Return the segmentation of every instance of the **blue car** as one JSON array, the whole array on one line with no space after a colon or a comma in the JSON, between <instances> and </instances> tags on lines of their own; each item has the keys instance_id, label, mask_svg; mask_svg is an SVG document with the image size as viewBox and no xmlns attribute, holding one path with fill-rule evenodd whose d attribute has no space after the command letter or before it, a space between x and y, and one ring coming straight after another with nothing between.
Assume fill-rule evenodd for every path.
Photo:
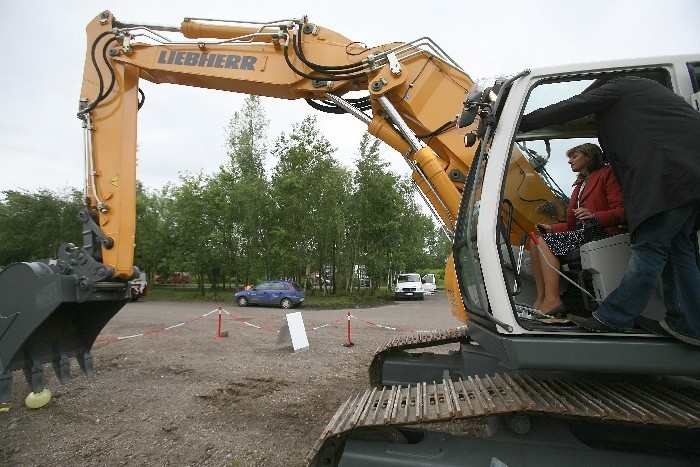
<instances>
[{"instance_id":1,"label":"blue car","mask_svg":"<svg viewBox=\"0 0 700 467\"><path fill-rule=\"evenodd\" d=\"M260 283L253 287L247 290L241 290L234 295L234 302L243 307L253 304L266 305L278 305L286 309L301 305L304 300L304 291L298 283L284 280L274 280Z\"/></svg>"}]
</instances>

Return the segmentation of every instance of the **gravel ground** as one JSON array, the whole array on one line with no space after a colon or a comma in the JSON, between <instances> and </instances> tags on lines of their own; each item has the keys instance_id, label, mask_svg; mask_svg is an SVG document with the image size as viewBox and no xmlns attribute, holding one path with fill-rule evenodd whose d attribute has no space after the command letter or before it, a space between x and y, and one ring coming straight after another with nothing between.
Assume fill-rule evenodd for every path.
<instances>
[{"instance_id":1,"label":"gravel ground","mask_svg":"<svg viewBox=\"0 0 700 467\"><path fill-rule=\"evenodd\" d=\"M320 327L308 332L309 349L296 353L276 345L278 331L286 311L278 308L258 307L240 308L231 304L158 302L145 300L127 305L105 328L93 350L97 375L91 378L84 376L73 361L73 381L61 386L49 366L45 367L47 387L54 393L50 404L36 411L23 405L28 390L21 372L15 372L12 401L0 409L0 465L19 466L175 465L288 466L304 465L306 455L334 413L347 398L368 388L367 367L375 350L386 341L398 336L398 332L368 323L415 331L451 328L462 324L451 316L444 294L440 292L421 301L402 302L375 308L352 310L351 333L354 346L347 347L346 310L321 310L299 307L306 328ZM222 328L229 336L216 339L218 316L219 306L255 328L222 313ZM147 333L182 323L186 324L160 332ZM145 335L117 340L104 339L141 334Z\"/></svg>"}]
</instances>

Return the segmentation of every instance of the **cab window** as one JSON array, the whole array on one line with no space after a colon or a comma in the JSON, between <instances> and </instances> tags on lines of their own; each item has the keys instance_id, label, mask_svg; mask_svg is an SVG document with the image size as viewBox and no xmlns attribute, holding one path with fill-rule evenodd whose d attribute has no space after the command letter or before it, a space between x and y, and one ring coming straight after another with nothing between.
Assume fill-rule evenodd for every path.
<instances>
[{"instance_id":1,"label":"cab window","mask_svg":"<svg viewBox=\"0 0 700 467\"><path fill-rule=\"evenodd\" d=\"M524 280L530 273L528 255L529 233L536 230L536 224L552 224L566 222L566 208L578 173L573 172L566 154L569 149L585 143L599 144L594 117L587 117L560 124L553 125L524 133L516 133L502 187L502 224L504 234L501 238L502 255L505 273L511 285L511 290L517 290L515 279L516 274ZM525 114L561 101L598 86L612 77L633 75L653 79L668 87L671 82L669 72L663 68L614 73L594 73L539 80L530 91L522 113ZM534 288L523 287L515 301L532 304Z\"/></svg>"}]
</instances>

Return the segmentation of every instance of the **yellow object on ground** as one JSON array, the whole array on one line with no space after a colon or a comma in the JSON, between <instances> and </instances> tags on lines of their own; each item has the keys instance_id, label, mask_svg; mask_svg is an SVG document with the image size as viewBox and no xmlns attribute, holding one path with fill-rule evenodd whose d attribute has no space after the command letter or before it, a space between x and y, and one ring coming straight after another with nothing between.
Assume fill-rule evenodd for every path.
<instances>
[{"instance_id":1,"label":"yellow object on ground","mask_svg":"<svg viewBox=\"0 0 700 467\"><path fill-rule=\"evenodd\" d=\"M42 391L36 394L32 392L25 398L25 403L29 408L36 409L40 408L46 405L50 401L52 394L50 390L46 388Z\"/></svg>"}]
</instances>

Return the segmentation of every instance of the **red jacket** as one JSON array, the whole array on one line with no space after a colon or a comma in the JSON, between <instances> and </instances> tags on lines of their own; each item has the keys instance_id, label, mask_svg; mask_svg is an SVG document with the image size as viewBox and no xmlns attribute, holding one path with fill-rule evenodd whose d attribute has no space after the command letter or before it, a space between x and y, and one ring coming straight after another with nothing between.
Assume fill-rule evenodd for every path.
<instances>
[{"instance_id":1,"label":"red jacket","mask_svg":"<svg viewBox=\"0 0 700 467\"><path fill-rule=\"evenodd\" d=\"M622 202L623 198L620 186L610 166L604 166L590 174L586 181L580 201L580 206L589 209L599 220L611 236L626 231L619 227L624 221L625 214ZM577 207L577 201L581 185L577 184L574 188L566 211L567 223L560 223L551 225L552 232L559 232L571 230L576 230L576 220L572 211Z\"/></svg>"}]
</instances>

